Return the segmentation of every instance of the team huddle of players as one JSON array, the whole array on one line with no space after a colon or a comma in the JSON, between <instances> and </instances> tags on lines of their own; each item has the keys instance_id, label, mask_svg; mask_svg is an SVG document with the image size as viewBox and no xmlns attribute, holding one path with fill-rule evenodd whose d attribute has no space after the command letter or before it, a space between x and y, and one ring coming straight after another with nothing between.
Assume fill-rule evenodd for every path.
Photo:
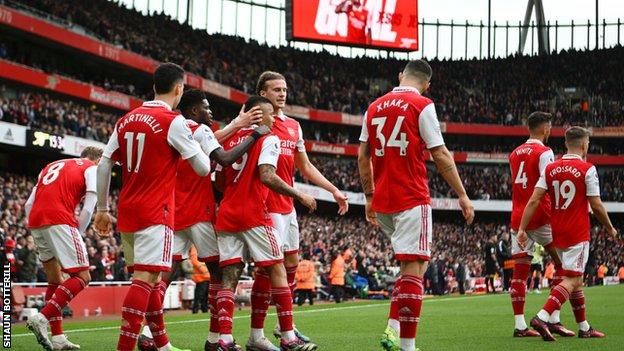
<instances>
[{"instance_id":1,"label":"team huddle of players","mask_svg":"<svg viewBox=\"0 0 624 351\"><path fill-rule=\"evenodd\" d=\"M47 303L40 313L28 319L27 325L45 350L79 350L62 332L62 309L89 284L89 263L81 235L89 224L96 206L94 229L103 238L111 236L113 219L109 213L109 190L113 164L121 164L123 184L119 198L117 224L128 269L133 273L132 283L122 305L122 319L117 350L130 351L138 344L141 350L180 350L170 344L163 316L163 300L172 275L194 244L200 260L205 262L211 274L209 294L210 328L203 350L233 351L242 349L232 337L235 290L246 261L254 262L256 270L251 297L251 333L245 349L252 351L314 350L318 347L293 324L292 301L299 246L299 229L293 204L295 199L311 211L317 209L315 199L293 188L295 168L318 186L330 192L338 204L340 216L348 211L347 198L312 165L306 156L300 124L283 114L288 89L284 75L268 71L259 76L256 95L249 98L237 118L223 129L212 131L212 114L204 92L194 90L184 91L184 70L168 62L158 67L154 74L154 99L120 117L105 149L87 147L80 158L55 161L43 169L26 205L29 223L48 277ZM459 197L458 204L467 223L473 222L474 210L462 184L451 153L444 144L433 101L421 95L428 89L433 71L424 60L410 61L399 75L399 86L370 104L362 126L358 163L366 204L366 218L372 225L379 226L390 238L401 273L393 291L387 327L381 338L381 345L387 351L415 351L416 328L420 318L423 290L422 279L431 254L432 221L425 151L429 152L438 171ZM550 116L536 112L528 118L531 138L509 156L514 180L512 226L515 231L513 248L516 261L511 297L517 324L514 336L538 336L526 326L522 310L533 242L548 246L563 279L552 291L548 302L530 323L545 340L554 340L551 333L574 335L558 322L558 309L569 296L583 338L605 336L586 324L580 276L587 260L589 227L588 200L597 217L613 235L617 235L600 201L596 169L584 160L589 142L587 130L573 126L566 133L567 155L554 163L552 151L544 146L550 131ZM264 336L264 321L271 302L276 306L278 322L273 334L280 339L277 347ZM213 191L213 170L215 187L224 194L218 210ZM82 200L84 205L77 220L73 212ZM70 276L64 281L62 271Z\"/></svg>"}]
</instances>

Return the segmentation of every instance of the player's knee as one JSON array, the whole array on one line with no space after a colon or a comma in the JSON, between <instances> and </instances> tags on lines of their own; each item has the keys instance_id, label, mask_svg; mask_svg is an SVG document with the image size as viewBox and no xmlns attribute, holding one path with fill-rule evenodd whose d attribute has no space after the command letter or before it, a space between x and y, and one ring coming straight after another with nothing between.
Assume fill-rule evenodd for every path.
<instances>
[{"instance_id":1,"label":"player's knee","mask_svg":"<svg viewBox=\"0 0 624 351\"><path fill-rule=\"evenodd\" d=\"M237 288L238 280L239 279L244 267L244 263L241 262L229 265L222 268L222 289L229 289L233 290Z\"/></svg>"},{"instance_id":2,"label":"player's knee","mask_svg":"<svg viewBox=\"0 0 624 351\"><path fill-rule=\"evenodd\" d=\"M85 285L87 285L89 284L91 280L91 276L88 270L84 270L79 272L74 275L73 276L77 277L84 281Z\"/></svg>"},{"instance_id":3,"label":"player's knee","mask_svg":"<svg viewBox=\"0 0 624 351\"><path fill-rule=\"evenodd\" d=\"M299 261L299 259L298 252L296 252L292 253L284 254L284 265L287 267L294 267L298 265Z\"/></svg>"},{"instance_id":4,"label":"player's knee","mask_svg":"<svg viewBox=\"0 0 624 351\"><path fill-rule=\"evenodd\" d=\"M265 269L271 278L272 282L277 282L275 281L282 280L287 281L287 277L286 270L284 266L284 264L279 263L269 266L265 267Z\"/></svg>"}]
</instances>

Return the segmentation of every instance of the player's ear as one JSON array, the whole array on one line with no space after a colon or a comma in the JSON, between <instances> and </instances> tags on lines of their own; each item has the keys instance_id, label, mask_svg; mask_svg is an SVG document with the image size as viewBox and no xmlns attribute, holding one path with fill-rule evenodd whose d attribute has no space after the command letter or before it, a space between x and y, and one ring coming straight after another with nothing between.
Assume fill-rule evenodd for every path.
<instances>
[{"instance_id":1,"label":"player's ear","mask_svg":"<svg viewBox=\"0 0 624 351\"><path fill-rule=\"evenodd\" d=\"M399 72L398 76L399 84L402 80L404 75L403 76L403 72Z\"/></svg>"}]
</instances>

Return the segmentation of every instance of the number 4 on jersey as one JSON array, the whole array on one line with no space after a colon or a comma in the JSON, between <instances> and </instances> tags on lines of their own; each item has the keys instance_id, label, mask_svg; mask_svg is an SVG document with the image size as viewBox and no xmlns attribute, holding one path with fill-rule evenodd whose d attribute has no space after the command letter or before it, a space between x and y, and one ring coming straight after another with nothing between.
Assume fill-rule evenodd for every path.
<instances>
[{"instance_id":1,"label":"number 4 on jersey","mask_svg":"<svg viewBox=\"0 0 624 351\"><path fill-rule=\"evenodd\" d=\"M523 189L526 189L528 180L526 173L524 170L524 167L525 161L521 161L518 172L515 181L514 179L514 183L518 184L522 184Z\"/></svg>"},{"instance_id":2,"label":"number 4 on jersey","mask_svg":"<svg viewBox=\"0 0 624 351\"><path fill-rule=\"evenodd\" d=\"M375 155L379 157L384 156L385 152L385 147L398 147L399 149L400 156L405 156L407 153L407 147L409 143L406 133L400 132L402 124L406 116L398 116L388 141L386 145L386 138L383 134L382 131L388 117L376 117L371 119L371 124L377 126L376 131L376 136L380 143L380 148L375 150ZM397 139L398 136L401 139Z\"/></svg>"}]
</instances>

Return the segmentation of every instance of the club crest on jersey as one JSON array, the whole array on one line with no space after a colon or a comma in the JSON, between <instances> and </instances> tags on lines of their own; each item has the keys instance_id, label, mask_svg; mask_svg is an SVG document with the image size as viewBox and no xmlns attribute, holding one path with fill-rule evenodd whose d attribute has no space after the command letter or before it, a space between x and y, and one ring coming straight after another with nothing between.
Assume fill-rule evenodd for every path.
<instances>
[{"instance_id":1,"label":"club crest on jersey","mask_svg":"<svg viewBox=\"0 0 624 351\"><path fill-rule=\"evenodd\" d=\"M295 137L296 133L296 132L293 128L289 127L287 128L289 133L292 137Z\"/></svg>"}]
</instances>

